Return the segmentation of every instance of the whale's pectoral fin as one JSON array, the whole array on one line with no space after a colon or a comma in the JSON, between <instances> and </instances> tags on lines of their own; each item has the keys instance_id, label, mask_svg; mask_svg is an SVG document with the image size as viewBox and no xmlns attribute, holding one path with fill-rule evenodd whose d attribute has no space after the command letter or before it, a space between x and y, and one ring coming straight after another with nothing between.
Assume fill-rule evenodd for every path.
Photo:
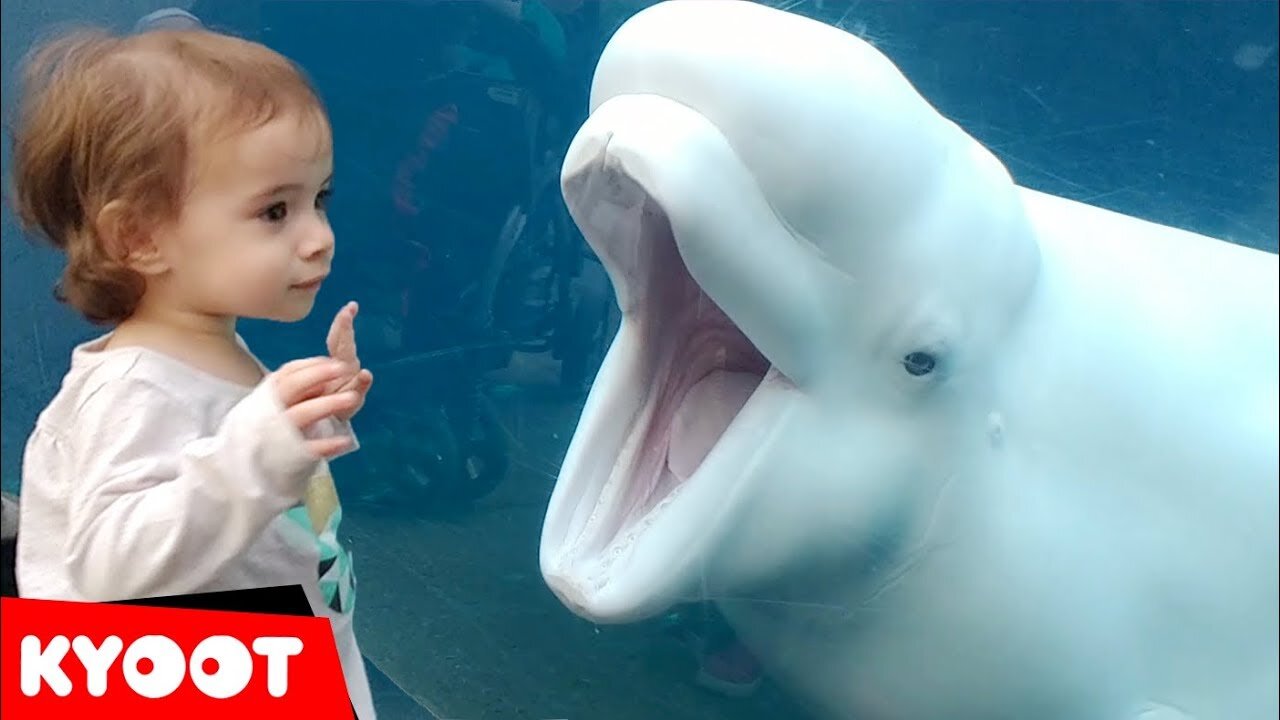
<instances>
[{"instance_id":1,"label":"whale's pectoral fin","mask_svg":"<svg viewBox=\"0 0 1280 720\"><path fill-rule=\"evenodd\" d=\"M1193 716L1170 706L1152 702L1145 702L1139 709L1133 720L1196 720L1195 716Z\"/></svg>"}]
</instances>

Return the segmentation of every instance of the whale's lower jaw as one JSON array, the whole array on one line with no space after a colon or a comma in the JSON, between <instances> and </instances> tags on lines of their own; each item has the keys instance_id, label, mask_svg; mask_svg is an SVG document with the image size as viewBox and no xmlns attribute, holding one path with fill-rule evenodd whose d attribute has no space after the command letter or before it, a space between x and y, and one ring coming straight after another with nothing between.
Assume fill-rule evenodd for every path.
<instances>
[{"instance_id":1,"label":"whale's lower jaw","mask_svg":"<svg viewBox=\"0 0 1280 720\"><path fill-rule=\"evenodd\" d=\"M582 431L582 450L567 462L549 512L558 515L556 522L545 525L541 559L544 581L565 606L579 616L600 623L627 623L650 617L681 601L701 599L709 563L733 510L739 488L767 429L795 390L783 376L771 371L759 384L698 469L685 480L670 476L646 490L642 464L619 463L610 473L609 458L621 455L606 444L591 446L592 438L607 435L607 431ZM629 445L653 425L642 421L634 424L622 446ZM604 467L603 473L569 474L581 467ZM583 423L608 422L608 418L584 417ZM608 385L599 385L601 394L608 393ZM600 476L607 473L608 481L601 485Z\"/></svg>"},{"instance_id":2,"label":"whale's lower jaw","mask_svg":"<svg viewBox=\"0 0 1280 720\"><path fill-rule=\"evenodd\" d=\"M594 383L553 493L544 528L540 555L545 581L562 602L576 613L598 622L627 622L661 611L679 596L695 590L686 586L697 576L726 505L778 407L794 388L696 283L682 260L665 213L634 183L625 189L625 204L619 205L618 184L629 184L627 177L609 177L613 195L566 191L566 196L582 213L614 213L614 220L603 231L583 222L584 232L612 277L623 311L623 323ZM580 183L601 184L589 175L606 171L586 169Z\"/></svg>"}]
</instances>

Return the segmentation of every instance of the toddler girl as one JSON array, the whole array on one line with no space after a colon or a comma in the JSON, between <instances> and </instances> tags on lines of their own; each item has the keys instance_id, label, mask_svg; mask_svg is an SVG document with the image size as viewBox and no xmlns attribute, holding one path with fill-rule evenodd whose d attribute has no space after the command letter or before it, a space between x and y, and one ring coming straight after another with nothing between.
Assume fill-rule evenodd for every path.
<instances>
[{"instance_id":1,"label":"toddler girl","mask_svg":"<svg viewBox=\"0 0 1280 720\"><path fill-rule=\"evenodd\" d=\"M14 147L16 205L21 219L67 256L58 296L93 322L110 327L106 334L76 347L59 391L37 421L24 456L16 569L19 594L35 598L105 601L301 583L315 611L330 618L352 701L361 720L375 718L352 622L355 584L350 557L336 538L341 512L326 460L357 448L348 420L362 407L373 376L359 365L353 336L354 302L337 313L328 340L329 355L295 360L269 373L236 334L237 317L295 321L307 317L334 258L334 238L325 211L333 168L330 126L320 100L292 63L261 45L202 30L159 30L121 38L95 32L71 34L44 45L29 59Z\"/></svg>"}]
</instances>

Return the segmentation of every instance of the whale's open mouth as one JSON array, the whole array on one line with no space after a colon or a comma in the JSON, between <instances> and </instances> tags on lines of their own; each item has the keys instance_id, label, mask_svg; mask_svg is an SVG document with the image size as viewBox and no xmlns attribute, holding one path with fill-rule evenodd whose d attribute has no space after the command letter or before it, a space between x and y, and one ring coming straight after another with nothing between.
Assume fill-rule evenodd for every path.
<instances>
[{"instance_id":1,"label":"whale's open mouth","mask_svg":"<svg viewBox=\"0 0 1280 720\"><path fill-rule=\"evenodd\" d=\"M632 314L643 356L631 383L645 391L620 454L631 461L619 478L620 492L609 509L605 507L601 540L635 526L694 475L768 371L768 361L706 293L697 285L680 256L669 223L659 207L648 200L644 206L640 241L633 249L602 242L606 264L619 269L635 285L636 305Z\"/></svg>"},{"instance_id":2,"label":"whale's open mouth","mask_svg":"<svg viewBox=\"0 0 1280 720\"><path fill-rule=\"evenodd\" d=\"M631 179L597 166L569 179L565 196L576 205L585 237L608 269L624 312L624 323L596 380L560 476L544 532L542 559L545 578L560 598L577 612L598 620L623 619L658 601L640 597L669 584L679 565L694 561L715 520L713 516L758 446L771 408L757 399L770 391L793 387L694 279L681 256L670 223L662 208ZM610 584L627 586L626 596L602 600Z\"/></svg>"}]
</instances>

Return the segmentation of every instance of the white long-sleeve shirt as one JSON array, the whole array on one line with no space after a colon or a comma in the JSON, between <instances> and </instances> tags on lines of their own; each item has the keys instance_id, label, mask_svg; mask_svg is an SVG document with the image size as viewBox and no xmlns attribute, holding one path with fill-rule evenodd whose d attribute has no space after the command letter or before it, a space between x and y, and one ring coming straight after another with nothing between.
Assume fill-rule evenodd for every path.
<instances>
[{"instance_id":1,"label":"white long-sleeve shirt","mask_svg":"<svg viewBox=\"0 0 1280 720\"><path fill-rule=\"evenodd\" d=\"M327 463L309 454L302 434L290 423L269 379L252 388L226 381L156 351L134 347L105 350L106 336L75 347L69 370L57 395L40 415L26 447L22 477L16 571L19 593L24 597L100 602L193 593L301 584L316 615L330 618L350 695L360 720L375 719L368 683L352 624L355 584L350 555L336 538L342 512ZM319 434L350 433L350 425L330 420Z\"/></svg>"}]
</instances>

